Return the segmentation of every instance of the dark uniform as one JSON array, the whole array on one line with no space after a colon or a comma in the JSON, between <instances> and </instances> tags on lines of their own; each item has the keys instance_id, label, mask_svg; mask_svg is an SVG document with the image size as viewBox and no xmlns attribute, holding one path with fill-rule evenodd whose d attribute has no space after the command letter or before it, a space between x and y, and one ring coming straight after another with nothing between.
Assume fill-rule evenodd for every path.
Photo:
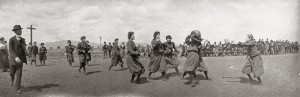
<instances>
[{"instance_id":1,"label":"dark uniform","mask_svg":"<svg viewBox=\"0 0 300 97\"><path fill-rule=\"evenodd\" d=\"M81 42L79 43L78 43L77 47L78 55L80 63L79 72L81 72L81 68L83 68L85 74L86 72L85 68L86 69L85 67L87 63L88 48L88 46L85 42Z\"/></svg>"},{"instance_id":2,"label":"dark uniform","mask_svg":"<svg viewBox=\"0 0 300 97\"><path fill-rule=\"evenodd\" d=\"M47 51L46 47L40 47L39 52L40 57L39 55L39 57L40 61L44 61L47 60L47 56L46 55ZM45 65L45 64L44 63L44 65Z\"/></svg>"},{"instance_id":3,"label":"dark uniform","mask_svg":"<svg viewBox=\"0 0 300 97\"><path fill-rule=\"evenodd\" d=\"M38 50L39 50L37 46L32 46L31 49L31 61L34 62L32 61L36 62L36 55L38 54ZM36 65L36 64L35 63L35 65Z\"/></svg>"},{"instance_id":4,"label":"dark uniform","mask_svg":"<svg viewBox=\"0 0 300 97\"><path fill-rule=\"evenodd\" d=\"M76 48L72 45L69 45L64 48L66 49L65 52L67 56L67 60L70 64L70 66L73 62L74 64L74 57L73 52L75 49Z\"/></svg>"},{"instance_id":5,"label":"dark uniform","mask_svg":"<svg viewBox=\"0 0 300 97\"><path fill-rule=\"evenodd\" d=\"M91 61L92 59L91 52L90 52L92 49L91 45L87 45L87 52L88 50L87 55L87 62Z\"/></svg>"}]
</instances>

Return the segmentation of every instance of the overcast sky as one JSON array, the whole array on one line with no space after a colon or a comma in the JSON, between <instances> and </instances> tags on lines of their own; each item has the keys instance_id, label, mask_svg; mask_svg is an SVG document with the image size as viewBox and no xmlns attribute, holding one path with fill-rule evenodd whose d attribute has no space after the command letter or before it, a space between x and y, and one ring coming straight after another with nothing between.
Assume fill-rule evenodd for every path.
<instances>
[{"instance_id":1,"label":"overcast sky","mask_svg":"<svg viewBox=\"0 0 300 97\"><path fill-rule=\"evenodd\" d=\"M87 39L93 42L99 42L98 36L102 36L102 41L113 41L114 38L118 38L122 41L127 41L127 35L128 31L135 31L136 42L150 43L153 37L154 31L160 31L164 41L166 35L171 35L177 44L182 43L185 37L193 30L200 30L202 34L203 38L210 40L211 42L222 41L226 38L236 41L244 41L247 33L252 33L255 38L286 39L293 41L299 40L299 25L297 21L299 21L297 13L299 10L297 0L0 0L0 36L4 36L7 39L15 34L11 31L14 25L18 24L25 28L32 24L37 28L33 33L34 40L40 42L51 42L61 40L79 40L81 36L85 35ZM30 30L24 29L23 37L29 42L30 38Z\"/></svg>"}]
</instances>

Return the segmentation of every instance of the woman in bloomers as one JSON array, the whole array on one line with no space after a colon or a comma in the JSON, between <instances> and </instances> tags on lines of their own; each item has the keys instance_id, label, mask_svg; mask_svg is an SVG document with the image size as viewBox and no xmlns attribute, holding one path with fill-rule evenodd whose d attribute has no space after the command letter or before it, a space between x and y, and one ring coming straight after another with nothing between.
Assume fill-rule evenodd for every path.
<instances>
[{"instance_id":1,"label":"woman in bloomers","mask_svg":"<svg viewBox=\"0 0 300 97\"><path fill-rule=\"evenodd\" d=\"M140 53L139 53L137 48L133 40L135 39L134 32L128 32L128 36L127 49L126 64L127 63L130 73L132 74L130 82L132 83L136 82L135 83L139 84L140 82L140 77L145 71L144 67L139 59ZM134 80L136 76L136 81L134 81Z\"/></svg>"},{"instance_id":2,"label":"woman in bloomers","mask_svg":"<svg viewBox=\"0 0 300 97\"><path fill-rule=\"evenodd\" d=\"M161 76L163 81L167 80L166 75L166 68L167 70L165 62L163 55L164 51L163 49L163 45L161 41L160 40L160 32L156 31L153 36L154 38L151 42L151 43L153 50L152 54L150 58L150 61L148 65L149 72L148 76L149 80L151 78L151 74L156 73L158 71L160 71L162 75Z\"/></svg>"},{"instance_id":3,"label":"woman in bloomers","mask_svg":"<svg viewBox=\"0 0 300 97\"><path fill-rule=\"evenodd\" d=\"M253 73L254 77L258 79L260 85L261 84L262 86L262 82L260 77L264 74L264 70L262 58L260 55L260 52L257 50L256 43L254 40L254 38L252 34L248 34L246 38L246 42L244 43L239 43L240 46L246 47L247 51L247 58L246 56L247 61L242 70L242 72L248 76L250 81L252 81L253 80L250 74Z\"/></svg>"},{"instance_id":4,"label":"woman in bloomers","mask_svg":"<svg viewBox=\"0 0 300 97\"><path fill-rule=\"evenodd\" d=\"M163 56L165 60L165 63L167 66L168 67L174 68L178 76L180 76L179 70L178 69L178 65L180 64L177 58L177 56L179 53L180 52L176 49L175 44L176 43L172 42L172 37L169 35L167 35L166 38L167 41L163 43L164 48L164 52Z\"/></svg>"},{"instance_id":5,"label":"woman in bloomers","mask_svg":"<svg viewBox=\"0 0 300 97\"><path fill-rule=\"evenodd\" d=\"M193 31L192 31L190 35L186 37L185 42L189 47L187 49L187 58L185 63L183 67L183 71L184 71L183 77L187 74L189 74L192 79L191 78L192 82L192 87L197 86L195 85L199 83L196 77L196 72L194 71L196 71L199 66L200 68L200 62L201 62L199 54L200 50L198 47L201 45L201 40L203 40L199 37L201 37L200 32L201 31L195 30Z\"/></svg>"}]
</instances>

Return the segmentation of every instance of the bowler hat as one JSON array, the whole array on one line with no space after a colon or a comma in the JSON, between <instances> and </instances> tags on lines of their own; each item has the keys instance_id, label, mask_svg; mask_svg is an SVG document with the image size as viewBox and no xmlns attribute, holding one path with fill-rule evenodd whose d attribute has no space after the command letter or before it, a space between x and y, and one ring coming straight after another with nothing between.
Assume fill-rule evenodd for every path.
<instances>
[{"instance_id":1,"label":"bowler hat","mask_svg":"<svg viewBox=\"0 0 300 97\"><path fill-rule=\"evenodd\" d=\"M23 29L23 27L22 29L20 25L16 25L14 26L12 31Z\"/></svg>"}]
</instances>

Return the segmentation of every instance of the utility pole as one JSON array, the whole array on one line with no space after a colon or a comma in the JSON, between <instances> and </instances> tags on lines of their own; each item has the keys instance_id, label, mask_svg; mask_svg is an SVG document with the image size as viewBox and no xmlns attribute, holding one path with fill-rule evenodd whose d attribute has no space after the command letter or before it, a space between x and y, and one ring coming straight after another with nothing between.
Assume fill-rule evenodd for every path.
<instances>
[{"instance_id":1,"label":"utility pole","mask_svg":"<svg viewBox=\"0 0 300 97\"><path fill-rule=\"evenodd\" d=\"M100 37L100 53L101 51L101 47L102 49L101 44L101 39L102 37L100 35L99 39Z\"/></svg>"},{"instance_id":2,"label":"utility pole","mask_svg":"<svg viewBox=\"0 0 300 97\"><path fill-rule=\"evenodd\" d=\"M32 45L32 30L35 30L37 28L33 28L31 24L29 28L28 26L27 29L30 29L30 41Z\"/></svg>"}]
</instances>

